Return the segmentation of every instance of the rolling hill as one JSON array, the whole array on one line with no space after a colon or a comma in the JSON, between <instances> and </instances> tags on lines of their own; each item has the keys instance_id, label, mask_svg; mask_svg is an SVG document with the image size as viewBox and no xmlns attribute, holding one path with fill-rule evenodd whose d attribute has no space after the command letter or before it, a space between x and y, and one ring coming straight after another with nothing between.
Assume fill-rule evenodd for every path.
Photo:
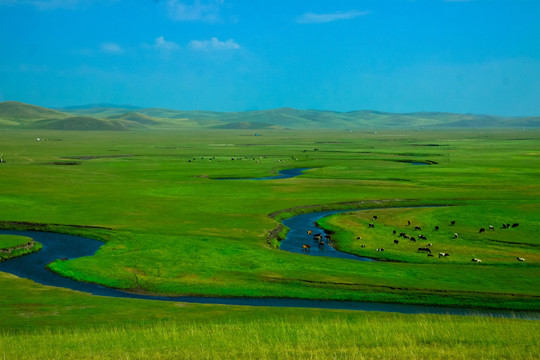
<instances>
[{"instance_id":1,"label":"rolling hill","mask_svg":"<svg viewBox=\"0 0 540 360\"><path fill-rule=\"evenodd\" d=\"M341 112L322 110L301 110L290 108L282 108L266 110L237 112L189 111L155 108L140 108L128 105L101 104L67 107L59 111L13 101L0 102L0 128L35 128L97 130L123 130L131 128L160 127L234 129L385 129L393 128L412 129L471 128L540 128L540 117L504 117L488 115L462 114L439 112L392 113L368 110Z\"/></svg>"}]
</instances>

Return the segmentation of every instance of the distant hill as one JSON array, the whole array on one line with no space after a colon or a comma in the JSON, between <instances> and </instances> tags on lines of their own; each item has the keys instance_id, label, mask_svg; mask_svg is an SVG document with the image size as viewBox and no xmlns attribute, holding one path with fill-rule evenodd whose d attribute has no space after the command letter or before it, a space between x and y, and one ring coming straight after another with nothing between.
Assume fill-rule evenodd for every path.
<instances>
[{"instance_id":1,"label":"distant hill","mask_svg":"<svg viewBox=\"0 0 540 360\"><path fill-rule=\"evenodd\" d=\"M142 109L141 107L129 105L120 105L105 103L100 103L98 104L90 104L84 105L70 106L59 108L58 109L58 110L70 112L68 111L73 110L78 110L99 109L105 108L118 109L122 109L133 110Z\"/></svg>"},{"instance_id":2,"label":"distant hill","mask_svg":"<svg viewBox=\"0 0 540 360\"><path fill-rule=\"evenodd\" d=\"M46 108L37 106L14 101L0 102L0 124L4 124L10 126L23 126L36 120L55 118L65 118L71 115Z\"/></svg>"},{"instance_id":3,"label":"distant hill","mask_svg":"<svg viewBox=\"0 0 540 360\"><path fill-rule=\"evenodd\" d=\"M130 112L126 113L116 115L110 116L109 115L108 119L115 120L123 120L137 123L141 124L152 125L156 125L161 123L160 121L150 116L145 115L137 112Z\"/></svg>"},{"instance_id":4,"label":"distant hill","mask_svg":"<svg viewBox=\"0 0 540 360\"><path fill-rule=\"evenodd\" d=\"M266 123L258 122L250 122L244 121L242 122L234 122L216 126L213 126L213 128L218 129L251 129L255 130L266 129L284 129L284 128L270 124Z\"/></svg>"},{"instance_id":5,"label":"distant hill","mask_svg":"<svg viewBox=\"0 0 540 360\"><path fill-rule=\"evenodd\" d=\"M0 128L35 128L97 130L120 130L145 127L237 129L381 129L390 128L413 129L470 128L540 128L540 117L504 117L488 115L461 114L438 112L391 113L369 110L342 112L323 110L301 110L290 108L282 108L266 110L237 112L191 111L155 108L139 108L128 105L100 104L66 107L59 111L13 101L0 103Z\"/></svg>"},{"instance_id":6,"label":"distant hill","mask_svg":"<svg viewBox=\"0 0 540 360\"><path fill-rule=\"evenodd\" d=\"M53 119L41 120L34 123L33 128L61 130L94 130L109 131L128 130L125 126L120 123L101 119L92 118L92 117L77 116L63 119Z\"/></svg>"}]
</instances>

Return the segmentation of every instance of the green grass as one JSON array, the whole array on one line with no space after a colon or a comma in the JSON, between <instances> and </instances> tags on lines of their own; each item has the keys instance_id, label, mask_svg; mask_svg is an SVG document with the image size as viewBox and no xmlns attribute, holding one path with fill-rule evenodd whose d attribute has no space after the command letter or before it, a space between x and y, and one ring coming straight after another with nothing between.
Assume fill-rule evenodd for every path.
<instances>
[{"instance_id":1,"label":"green grass","mask_svg":"<svg viewBox=\"0 0 540 360\"><path fill-rule=\"evenodd\" d=\"M24 236L12 235L0 235L0 262L8 260L12 258L22 256L34 252L36 252L42 249L42 245L37 242L33 242L33 239ZM32 242L32 246L28 248L24 246Z\"/></svg>"},{"instance_id":2,"label":"green grass","mask_svg":"<svg viewBox=\"0 0 540 360\"><path fill-rule=\"evenodd\" d=\"M211 320L203 323L190 321L157 323L145 325L99 326L86 329L40 330L29 333L0 333L0 356L16 359L57 358L102 359L124 358L137 359L292 359L438 359L442 358L461 359L536 359L540 353L540 347L536 340L539 329L537 322L483 318L472 320L464 318L445 316L412 316L372 313L367 314L335 313L317 315L308 310L304 315L249 319L233 317L226 320Z\"/></svg>"},{"instance_id":3,"label":"green grass","mask_svg":"<svg viewBox=\"0 0 540 360\"><path fill-rule=\"evenodd\" d=\"M0 235L0 249L7 249L15 247L26 244L32 240L31 238L25 236L11 235Z\"/></svg>"},{"instance_id":4,"label":"green grass","mask_svg":"<svg viewBox=\"0 0 540 360\"><path fill-rule=\"evenodd\" d=\"M66 276L121 288L154 293L217 296L262 296L375 301L534 310L540 309L539 250L540 188L539 131L386 131L370 132L312 131L266 131L258 138L250 130L163 130L119 132L93 132L38 130L2 130L0 134L5 162L0 164L2 174L0 227L24 228L23 222L46 224L39 229L92 237L106 242L94 256L50 264L53 269ZM343 349L343 358L538 358L538 347L531 337L538 334L536 322L512 320L370 314L314 310L222 307L102 298L46 287L0 272L0 300L0 327L3 331L1 348L9 359L26 335L33 336L27 357L53 358L62 353L75 358L78 338L88 341L79 357L105 356L140 358L152 351L160 357L216 357L214 348L197 346L194 339L216 339L215 348L237 357L270 358L331 358L330 349ZM368 263L291 254L275 249L276 240L268 236L283 218L299 213L325 209L350 209L360 207L378 209L330 218L323 225L337 232L332 236L343 250L360 253L385 246L384 256L397 262ZM391 230L408 231L405 220L421 226L435 250L452 253L448 259L429 258L403 240L393 249ZM218 181L211 178L268 176L292 167L312 168L298 178L268 181ZM303 348L304 332L313 337L329 338L332 347ZM501 223L521 223L517 229L500 230ZM420 205L451 205L447 207L389 209ZM55 162L77 160L79 166L56 166ZM157 336L169 326L178 336ZM375 213L378 217L375 229L365 228ZM433 162L437 165L417 166L402 161ZM260 347L241 345L261 338ZM360 248L356 237L360 235L369 248ZM226 342L226 331L222 327L237 335ZM484 260L481 264L470 263L473 256ZM436 224L442 228L436 235L430 228ZM370 334L364 323L379 329ZM284 332L292 334L290 342L283 339ZM522 264L514 260L516 256L527 258ZM510 329L508 338L502 335L502 328ZM455 229L447 225L450 219L456 220ZM47 327L42 332L29 331L36 327ZM487 227L484 234L478 234L479 227ZM453 231L461 234L457 240L452 238ZM41 339L51 339L49 348Z\"/></svg>"}]
</instances>

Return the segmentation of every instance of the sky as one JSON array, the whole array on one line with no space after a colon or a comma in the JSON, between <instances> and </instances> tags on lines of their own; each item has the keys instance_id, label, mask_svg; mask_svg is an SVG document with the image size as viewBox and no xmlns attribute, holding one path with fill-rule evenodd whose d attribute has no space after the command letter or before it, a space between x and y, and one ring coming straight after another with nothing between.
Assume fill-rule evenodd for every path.
<instances>
[{"instance_id":1,"label":"sky","mask_svg":"<svg viewBox=\"0 0 540 360\"><path fill-rule=\"evenodd\" d=\"M373 110L392 112L433 111L518 116L540 116L540 0L184 0L0 0L0 101L14 100L49 107L104 103L189 110L236 111L269 109L283 107L340 111Z\"/></svg>"}]
</instances>

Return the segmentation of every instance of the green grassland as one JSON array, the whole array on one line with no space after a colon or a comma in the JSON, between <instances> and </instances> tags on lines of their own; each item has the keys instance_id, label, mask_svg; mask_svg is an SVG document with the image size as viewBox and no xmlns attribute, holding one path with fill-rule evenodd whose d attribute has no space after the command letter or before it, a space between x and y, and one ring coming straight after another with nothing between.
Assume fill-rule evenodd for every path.
<instances>
[{"instance_id":1,"label":"green grassland","mask_svg":"<svg viewBox=\"0 0 540 360\"><path fill-rule=\"evenodd\" d=\"M49 230L89 236L106 242L93 257L54 262L49 268L65 276L138 292L216 296L286 297L376 301L533 310L540 309L539 230L540 168L539 151L540 130L378 131L305 131L265 130L257 137L249 130L136 130L125 132L30 130L0 130L1 148L6 163L1 163L0 224L3 228L26 227L19 221L46 224ZM16 343L35 325L52 327L50 331L32 333L34 343L47 336L55 344L48 348L36 345L31 352L54 358L58 348L67 353L78 346L65 338L84 338L101 349L103 359L115 343L132 358L148 356L129 346L131 336L149 344L147 350L169 359L176 354L196 354L195 344L188 334L208 333L222 339L228 336L219 323L232 316L228 325L239 338L259 339L272 330L259 347L218 341L232 357L330 357L322 346L313 345L301 351L305 334L318 338L338 334L328 341L343 352L343 358L381 357L408 358L463 358L477 350L487 351L477 358L536 358L539 350L530 336L538 333L536 322L495 319L462 319L457 317L368 314L315 310L266 309L174 304L94 297L39 285L1 273L0 286L11 290L1 294L0 327L7 332L0 337L5 358L17 351ZM374 209L324 220L340 249L372 257L383 256L390 261L369 263L285 253L269 244L268 233L279 226L279 219L298 213L326 208ZM452 253L447 259L429 258L402 239L394 250L392 230L407 231L406 220L421 227L436 251ZM213 180L224 177L255 177L272 175L282 168L311 168L298 178L267 181ZM178 337L163 337L154 348L149 339L165 330L159 319L168 319L175 334L192 344L167 353ZM363 339L352 323L378 328ZM73 324L73 334L55 329L84 317L84 324ZM515 229L499 229L502 223L521 223ZM215 353L205 352L200 345L200 358L216 357ZM378 215L374 229L366 228L373 215ZM511 338L502 336L505 328L515 329ZM372 246L388 249L382 254L374 254ZM287 343L282 339L284 332L294 334ZM94 226L99 228L62 226L53 224ZM94 348L89 348L80 357L89 357ZM471 257L481 258L482 264L471 263ZM113 340L107 344L97 342L110 336ZM434 165L414 165L410 162L430 162ZM319 328L319 332L304 332L308 327ZM358 235L368 248L359 248ZM439 225L442 229L434 234L432 226ZM396 324L396 330L389 330L388 323ZM250 348L260 352L244 354ZM267 321L256 326L257 318ZM12 332L20 327L21 336ZM454 228L447 224L456 219Z\"/></svg>"},{"instance_id":2,"label":"green grassland","mask_svg":"<svg viewBox=\"0 0 540 360\"><path fill-rule=\"evenodd\" d=\"M9 235L0 235L0 262L5 261L12 258L25 255L34 252L39 251L42 247L42 245L34 241L30 238L25 236ZM26 244L31 244L31 246L27 247Z\"/></svg>"},{"instance_id":3,"label":"green grassland","mask_svg":"<svg viewBox=\"0 0 540 360\"><path fill-rule=\"evenodd\" d=\"M28 237L15 235L0 235L0 249L7 249L19 246L24 245L31 241L32 239Z\"/></svg>"}]
</instances>

